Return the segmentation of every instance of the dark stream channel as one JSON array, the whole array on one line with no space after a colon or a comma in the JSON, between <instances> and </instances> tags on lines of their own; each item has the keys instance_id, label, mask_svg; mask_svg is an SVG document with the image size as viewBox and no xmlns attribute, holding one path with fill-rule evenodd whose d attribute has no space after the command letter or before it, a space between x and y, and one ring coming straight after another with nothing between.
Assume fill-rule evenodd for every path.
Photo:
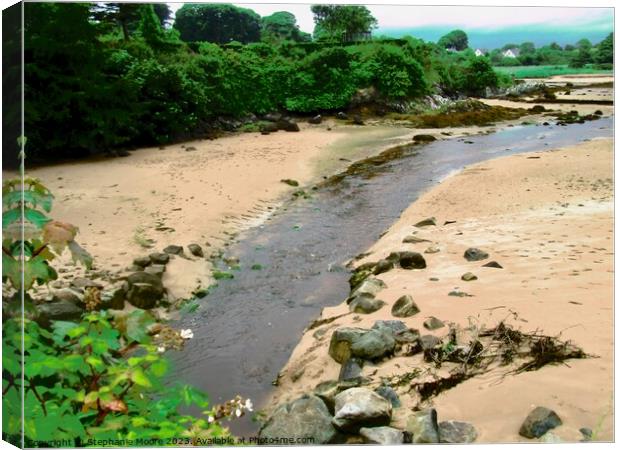
<instances>
[{"instance_id":1,"label":"dark stream channel","mask_svg":"<svg viewBox=\"0 0 620 450\"><path fill-rule=\"evenodd\" d=\"M566 126L519 126L488 135L467 137L473 144L454 139L408 148L401 157L373 168L373 177L351 176L336 184L311 191L312 198L289 201L263 225L245 232L240 240L229 247L226 254L239 257L241 270L234 272L234 280L224 280L203 299L198 310L184 317L177 326L192 329L195 337L187 343L184 350L174 355L175 379L192 384L208 392L212 404L223 402L238 394L253 401L259 410L272 389L272 383L297 344L305 327L317 317L323 307L339 304L348 296L348 272L344 267L347 261L370 247L380 236L420 194L463 166L507 155L554 148L574 144L596 137L613 135L613 117ZM258 426L247 417L229 423L232 433L243 437L256 434ZM250 270L253 264L260 264L263 270Z\"/></svg>"}]
</instances>

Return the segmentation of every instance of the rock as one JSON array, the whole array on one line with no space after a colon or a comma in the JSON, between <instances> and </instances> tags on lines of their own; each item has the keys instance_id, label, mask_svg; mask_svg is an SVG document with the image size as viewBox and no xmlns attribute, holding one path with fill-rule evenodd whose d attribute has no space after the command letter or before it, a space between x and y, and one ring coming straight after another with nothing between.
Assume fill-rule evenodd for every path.
<instances>
[{"instance_id":1,"label":"rock","mask_svg":"<svg viewBox=\"0 0 620 450\"><path fill-rule=\"evenodd\" d=\"M148 309L153 308L162 297L164 292L162 281L158 276L150 273L142 272L137 272L128 276L127 280L128 286L128 290L125 298L134 306L143 309Z\"/></svg>"},{"instance_id":2,"label":"rock","mask_svg":"<svg viewBox=\"0 0 620 450\"><path fill-rule=\"evenodd\" d=\"M562 424L560 417L553 411L544 407L536 407L527 417L523 423L519 431L519 434L527 438L538 438L544 435L548 431Z\"/></svg>"},{"instance_id":3,"label":"rock","mask_svg":"<svg viewBox=\"0 0 620 450\"><path fill-rule=\"evenodd\" d=\"M365 428L361 428L359 432L363 438L365 443L369 444L388 445L399 445L404 443L404 433L401 431L392 427L382 426L383 427Z\"/></svg>"},{"instance_id":4,"label":"rock","mask_svg":"<svg viewBox=\"0 0 620 450\"><path fill-rule=\"evenodd\" d=\"M166 267L165 265L158 264L154 264L150 266L145 268L143 272L153 274L161 278L162 278L163 275L165 271Z\"/></svg>"},{"instance_id":5,"label":"rock","mask_svg":"<svg viewBox=\"0 0 620 450\"><path fill-rule=\"evenodd\" d=\"M482 267L486 267L493 268L503 269L503 265L502 267L498 262L494 261L492 261L483 265Z\"/></svg>"},{"instance_id":6,"label":"rock","mask_svg":"<svg viewBox=\"0 0 620 450\"><path fill-rule=\"evenodd\" d=\"M465 443L472 443L478 438L478 434L475 428L470 423L455 421L444 421L438 424L440 443L456 444Z\"/></svg>"},{"instance_id":7,"label":"rock","mask_svg":"<svg viewBox=\"0 0 620 450\"><path fill-rule=\"evenodd\" d=\"M408 328L402 321L396 320L378 320L373 324L372 329L376 329L392 335L396 342L400 344L407 343L414 343L419 337L419 332L416 330Z\"/></svg>"},{"instance_id":8,"label":"rock","mask_svg":"<svg viewBox=\"0 0 620 450\"><path fill-rule=\"evenodd\" d=\"M121 157L126 157L130 156L130 152L126 150L117 150L116 152L116 156Z\"/></svg>"},{"instance_id":9,"label":"rock","mask_svg":"<svg viewBox=\"0 0 620 450\"><path fill-rule=\"evenodd\" d=\"M352 296L363 294L368 294L374 296L382 290L388 286L381 280L376 278L367 278L352 292Z\"/></svg>"},{"instance_id":10,"label":"rock","mask_svg":"<svg viewBox=\"0 0 620 450\"><path fill-rule=\"evenodd\" d=\"M178 245L170 245L165 248L164 248L163 252L168 254L179 255L183 254L183 247Z\"/></svg>"},{"instance_id":11,"label":"rock","mask_svg":"<svg viewBox=\"0 0 620 450\"><path fill-rule=\"evenodd\" d=\"M321 124L322 122L322 117L320 114L313 117L308 120L308 123L313 124Z\"/></svg>"},{"instance_id":12,"label":"rock","mask_svg":"<svg viewBox=\"0 0 620 450\"><path fill-rule=\"evenodd\" d=\"M204 257L204 253L202 248L199 244L192 243L187 246L188 249L193 256L201 258Z\"/></svg>"},{"instance_id":13,"label":"rock","mask_svg":"<svg viewBox=\"0 0 620 450\"><path fill-rule=\"evenodd\" d=\"M360 328L343 327L335 330L332 334L328 351L330 356L336 361L342 364L352 356L351 351L351 347L353 343L364 335L368 330Z\"/></svg>"},{"instance_id":14,"label":"rock","mask_svg":"<svg viewBox=\"0 0 620 450\"><path fill-rule=\"evenodd\" d=\"M271 112L269 113L268 113L263 116L263 120L271 122L276 122L282 119L282 114L277 112Z\"/></svg>"},{"instance_id":15,"label":"rock","mask_svg":"<svg viewBox=\"0 0 620 450\"><path fill-rule=\"evenodd\" d=\"M415 224L414 226L420 228L430 226L436 226L436 220L434 217L430 217L430 218L425 219Z\"/></svg>"},{"instance_id":16,"label":"rock","mask_svg":"<svg viewBox=\"0 0 620 450\"><path fill-rule=\"evenodd\" d=\"M399 253L399 263L401 268L409 270L414 269L422 269L426 268L426 263L424 258L421 254L416 252L405 251Z\"/></svg>"},{"instance_id":17,"label":"rock","mask_svg":"<svg viewBox=\"0 0 620 450\"><path fill-rule=\"evenodd\" d=\"M462 291L455 290L448 292L448 296L461 297L472 297L473 295L467 293Z\"/></svg>"},{"instance_id":18,"label":"rock","mask_svg":"<svg viewBox=\"0 0 620 450\"><path fill-rule=\"evenodd\" d=\"M190 146L185 149L186 152L197 151L197 148L193 146Z\"/></svg>"},{"instance_id":19,"label":"rock","mask_svg":"<svg viewBox=\"0 0 620 450\"><path fill-rule=\"evenodd\" d=\"M52 302L71 302L77 305L83 304L83 295L70 288L65 288L54 291L52 295Z\"/></svg>"},{"instance_id":20,"label":"rock","mask_svg":"<svg viewBox=\"0 0 620 450\"><path fill-rule=\"evenodd\" d=\"M534 113L539 113L547 111L545 107L541 105L536 105L532 107L528 110Z\"/></svg>"},{"instance_id":21,"label":"rock","mask_svg":"<svg viewBox=\"0 0 620 450\"><path fill-rule=\"evenodd\" d=\"M297 187L299 186L299 182L295 180L291 179L280 179L281 182L293 187Z\"/></svg>"},{"instance_id":22,"label":"rock","mask_svg":"<svg viewBox=\"0 0 620 450\"><path fill-rule=\"evenodd\" d=\"M430 246L423 252L426 254L432 254L440 252L440 248L436 246Z\"/></svg>"},{"instance_id":23,"label":"rock","mask_svg":"<svg viewBox=\"0 0 620 450\"><path fill-rule=\"evenodd\" d=\"M325 403L317 395L305 395L295 400L278 407L259 431L259 437L267 440L267 444L272 438L276 444L281 437L290 437L298 439L307 439L315 445L331 443L338 434L332 423L332 418Z\"/></svg>"},{"instance_id":24,"label":"rock","mask_svg":"<svg viewBox=\"0 0 620 450\"><path fill-rule=\"evenodd\" d=\"M143 257L138 257L133 260L133 265L140 267L145 267L151 264L151 258L148 256L141 256Z\"/></svg>"},{"instance_id":25,"label":"rock","mask_svg":"<svg viewBox=\"0 0 620 450\"><path fill-rule=\"evenodd\" d=\"M391 403L393 408L397 408L401 406L401 403L398 394L391 387L386 385L383 385L376 388L375 392L387 400Z\"/></svg>"},{"instance_id":26,"label":"rock","mask_svg":"<svg viewBox=\"0 0 620 450\"><path fill-rule=\"evenodd\" d=\"M444 322L443 322L435 317L431 317L424 321L423 325L426 329L431 330L435 330L441 328L445 326Z\"/></svg>"},{"instance_id":27,"label":"rock","mask_svg":"<svg viewBox=\"0 0 620 450\"><path fill-rule=\"evenodd\" d=\"M463 274L461 278L464 281L473 281L478 279L478 277L472 273L470 272L466 272L468 273Z\"/></svg>"},{"instance_id":28,"label":"rock","mask_svg":"<svg viewBox=\"0 0 620 450\"><path fill-rule=\"evenodd\" d=\"M361 115L357 114L355 114L352 120L353 124L358 125L364 125L364 123L362 119Z\"/></svg>"},{"instance_id":29,"label":"rock","mask_svg":"<svg viewBox=\"0 0 620 450\"><path fill-rule=\"evenodd\" d=\"M100 296L101 302L98 309L104 310L111 309L118 310L122 310L125 305L125 299L126 291L125 286L121 285L103 291Z\"/></svg>"},{"instance_id":30,"label":"rock","mask_svg":"<svg viewBox=\"0 0 620 450\"><path fill-rule=\"evenodd\" d=\"M167 253L153 253L149 255L150 260L155 264L162 264L164 265L168 263L170 259L170 255Z\"/></svg>"},{"instance_id":31,"label":"rock","mask_svg":"<svg viewBox=\"0 0 620 450\"><path fill-rule=\"evenodd\" d=\"M357 357L367 360L376 360L393 353L396 345L396 341L390 334L377 330L373 330L369 330L353 342L350 348L351 355Z\"/></svg>"},{"instance_id":32,"label":"rock","mask_svg":"<svg viewBox=\"0 0 620 450\"><path fill-rule=\"evenodd\" d=\"M339 375L338 381L347 381L361 378L362 369L363 365L363 361L356 358L350 358L342 364L341 369Z\"/></svg>"},{"instance_id":33,"label":"rock","mask_svg":"<svg viewBox=\"0 0 620 450\"><path fill-rule=\"evenodd\" d=\"M410 317L420 312L420 310L410 295L406 294L401 297L393 304L391 312L394 317Z\"/></svg>"},{"instance_id":34,"label":"rock","mask_svg":"<svg viewBox=\"0 0 620 450\"><path fill-rule=\"evenodd\" d=\"M423 142L432 142L437 140L434 136L427 134L419 134L414 136L413 137L413 141L418 143Z\"/></svg>"},{"instance_id":35,"label":"rock","mask_svg":"<svg viewBox=\"0 0 620 450\"><path fill-rule=\"evenodd\" d=\"M338 112L336 115L336 118L340 120L348 120L348 115L346 113L342 112Z\"/></svg>"},{"instance_id":36,"label":"rock","mask_svg":"<svg viewBox=\"0 0 620 450\"><path fill-rule=\"evenodd\" d=\"M592 440L593 433L592 429L591 429L587 427L583 427L579 429L580 433L582 434L584 438L582 441L583 442L587 442Z\"/></svg>"},{"instance_id":37,"label":"rock","mask_svg":"<svg viewBox=\"0 0 620 450\"><path fill-rule=\"evenodd\" d=\"M263 134L268 134L272 132L276 132L280 129L276 123L265 123L267 124L263 124L259 127L259 131Z\"/></svg>"},{"instance_id":38,"label":"rock","mask_svg":"<svg viewBox=\"0 0 620 450\"><path fill-rule=\"evenodd\" d=\"M59 301L55 301L43 303L36 306L40 317L44 320L69 321L79 320L84 312L84 309L71 301L61 300Z\"/></svg>"},{"instance_id":39,"label":"rock","mask_svg":"<svg viewBox=\"0 0 620 450\"><path fill-rule=\"evenodd\" d=\"M393 262L386 259L381 259L383 260L378 261L374 267L373 274L374 275L378 275L382 273L388 272L388 271L393 269L394 268L394 264Z\"/></svg>"},{"instance_id":40,"label":"rock","mask_svg":"<svg viewBox=\"0 0 620 450\"><path fill-rule=\"evenodd\" d=\"M100 284L95 282L95 281L82 277L77 277L72 280L70 284L71 286L79 289L83 289L87 287L95 287L100 289L104 287Z\"/></svg>"},{"instance_id":41,"label":"rock","mask_svg":"<svg viewBox=\"0 0 620 450\"><path fill-rule=\"evenodd\" d=\"M475 248L470 248L466 250L464 254L464 258L468 261L478 261L483 260L489 257L488 253L479 249Z\"/></svg>"},{"instance_id":42,"label":"rock","mask_svg":"<svg viewBox=\"0 0 620 450\"><path fill-rule=\"evenodd\" d=\"M373 296L369 294L361 294L354 296L350 303L349 308L351 312L363 314L369 314L377 311L382 308L386 304L381 300L377 299Z\"/></svg>"},{"instance_id":43,"label":"rock","mask_svg":"<svg viewBox=\"0 0 620 450\"><path fill-rule=\"evenodd\" d=\"M429 240L417 237L416 235L409 235L404 238L402 242L405 243L410 243L412 244L426 242L430 242Z\"/></svg>"},{"instance_id":44,"label":"rock","mask_svg":"<svg viewBox=\"0 0 620 450\"><path fill-rule=\"evenodd\" d=\"M433 335L424 335L419 338L421 349L424 350L429 350L441 344L441 339Z\"/></svg>"},{"instance_id":45,"label":"rock","mask_svg":"<svg viewBox=\"0 0 620 450\"><path fill-rule=\"evenodd\" d=\"M300 129L297 123L289 119L282 119L277 122L278 129L283 130L287 132L298 132L301 130Z\"/></svg>"},{"instance_id":46,"label":"rock","mask_svg":"<svg viewBox=\"0 0 620 450\"><path fill-rule=\"evenodd\" d=\"M335 396L340 392L339 387L339 382L335 380L330 380L317 384L314 390L314 394L323 400L331 414L333 415L335 403Z\"/></svg>"},{"instance_id":47,"label":"rock","mask_svg":"<svg viewBox=\"0 0 620 450\"><path fill-rule=\"evenodd\" d=\"M440 443L439 430L437 422L437 414L435 408L420 411L415 413L408 418L406 426L406 430L412 434L412 443L420 444L435 443Z\"/></svg>"},{"instance_id":48,"label":"rock","mask_svg":"<svg viewBox=\"0 0 620 450\"><path fill-rule=\"evenodd\" d=\"M595 115L602 116L603 114L604 113L600 110L596 110L593 114Z\"/></svg>"},{"instance_id":49,"label":"rock","mask_svg":"<svg viewBox=\"0 0 620 450\"><path fill-rule=\"evenodd\" d=\"M389 425L391 419L392 409L391 403L376 393L366 388L360 387L346 390L337 395L335 399L335 414L331 424L346 432L353 433L357 432L363 427L373 427Z\"/></svg>"}]
</instances>

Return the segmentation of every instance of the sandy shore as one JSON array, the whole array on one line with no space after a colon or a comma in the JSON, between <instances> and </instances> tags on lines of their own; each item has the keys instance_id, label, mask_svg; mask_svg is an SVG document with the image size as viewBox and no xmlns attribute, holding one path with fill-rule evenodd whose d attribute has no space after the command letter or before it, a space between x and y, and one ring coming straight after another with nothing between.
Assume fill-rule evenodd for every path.
<instances>
[{"instance_id":1,"label":"sandy shore","mask_svg":"<svg viewBox=\"0 0 620 450\"><path fill-rule=\"evenodd\" d=\"M539 332L571 341L596 358L568 360L565 365L548 365L536 371L502 377L506 369L498 368L442 392L433 401L441 420L458 420L472 423L479 432L478 442L504 442L527 441L517 433L525 417L536 406L545 406L557 411L564 424L553 432L564 441L579 441L582 437L578 429L585 426L595 430L595 440L613 440L613 145L611 139L598 139L575 146L546 152L509 156L472 166L449 178L425 194L405 211L401 217L356 265L386 257L392 251L412 250L422 252L432 244L440 249L439 253L425 254L428 268L420 270L395 269L377 276L388 286L376 296L387 304L372 314L350 314L346 304L324 309L321 318L341 317L328 324L305 333L282 372L280 383L271 400L270 406L295 398L324 381L337 379L340 365L328 355L330 336L335 328L346 326L370 328L375 321L392 319L391 306L402 294L410 294L421 310L419 314L402 320L410 327L441 337L447 334L448 326L429 333L423 328L423 321L432 316L462 328L470 325L493 327L503 320L524 332ZM379 385L381 378L411 372L422 360L398 354L382 363L365 365L362 374L371 380L371 388ZM402 427L416 399L407 385L396 388L404 406L395 410L392 423ZM504 268L481 268L483 262L466 262L462 253L469 247L480 247ZM419 229L416 235L432 242L403 245L403 238L416 230L412 225L430 216L437 217L437 226ZM465 283L460 276L472 271L479 279ZM455 289L468 293L472 297L447 296Z\"/></svg>"}]
</instances>

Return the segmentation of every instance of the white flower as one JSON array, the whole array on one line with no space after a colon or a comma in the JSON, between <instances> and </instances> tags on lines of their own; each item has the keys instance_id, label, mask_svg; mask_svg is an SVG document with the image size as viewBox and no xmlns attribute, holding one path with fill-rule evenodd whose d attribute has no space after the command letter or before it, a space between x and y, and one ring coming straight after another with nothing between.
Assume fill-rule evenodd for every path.
<instances>
[{"instance_id":1,"label":"white flower","mask_svg":"<svg viewBox=\"0 0 620 450\"><path fill-rule=\"evenodd\" d=\"M180 331L180 336L184 339L191 339L195 336L194 335L191 329L184 329Z\"/></svg>"},{"instance_id":2,"label":"white flower","mask_svg":"<svg viewBox=\"0 0 620 450\"><path fill-rule=\"evenodd\" d=\"M158 346L157 348L157 352L160 353L164 353L165 351L165 346L161 345L163 346Z\"/></svg>"},{"instance_id":3,"label":"white flower","mask_svg":"<svg viewBox=\"0 0 620 450\"><path fill-rule=\"evenodd\" d=\"M237 408L239 409L236 409L235 413L236 417L240 417L242 413L241 409Z\"/></svg>"},{"instance_id":4,"label":"white flower","mask_svg":"<svg viewBox=\"0 0 620 450\"><path fill-rule=\"evenodd\" d=\"M208 416L208 419L207 419L209 423L213 423L215 420L216 419L212 416Z\"/></svg>"},{"instance_id":5,"label":"white flower","mask_svg":"<svg viewBox=\"0 0 620 450\"><path fill-rule=\"evenodd\" d=\"M253 404L251 400L252 399L246 399L246 401L244 407L247 411L253 411Z\"/></svg>"}]
</instances>

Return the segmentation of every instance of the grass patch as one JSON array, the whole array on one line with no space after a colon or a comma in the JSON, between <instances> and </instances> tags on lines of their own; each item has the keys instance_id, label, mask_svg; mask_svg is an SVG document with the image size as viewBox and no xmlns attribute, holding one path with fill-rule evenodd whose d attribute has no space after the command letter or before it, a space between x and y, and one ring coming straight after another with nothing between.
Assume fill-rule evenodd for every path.
<instances>
[{"instance_id":1,"label":"grass patch","mask_svg":"<svg viewBox=\"0 0 620 450\"><path fill-rule=\"evenodd\" d=\"M255 264L251 266L251 270L262 270L263 268L264 267L260 264Z\"/></svg>"},{"instance_id":2,"label":"grass patch","mask_svg":"<svg viewBox=\"0 0 620 450\"><path fill-rule=\"evenodd\" d=\"M213 276L216 280L229 279L233 279L234 277L234 275L228 272L222 271L215 271L213 272Z\"/></svg>"},{"instance_id":3,"label":"grass patch","mask_svg":"<svg viewBox=\"0 0 620 450\"><path fill-rule=\"evenodd\" d=\"M525 66L503 67L494 67L495 70L499 72L514 76L516 78L544 78L559 75L584 74L607 74L611 75L614 71L599 69L591 66L587 66L582 68L572 68L565 65L546 65L542 66Z\"/></svg>"},{"instance_id":4,"label":"grass patch","mask_svg":"<svg viewBox=\"0 0 620 450\"><path fill-rule=\"evenodd\" d=\"M134 231L133 242L143 248L152 248L155 242L154 240L146 237L144 228L138 226Z\"/></svg>"}]
</instances>

